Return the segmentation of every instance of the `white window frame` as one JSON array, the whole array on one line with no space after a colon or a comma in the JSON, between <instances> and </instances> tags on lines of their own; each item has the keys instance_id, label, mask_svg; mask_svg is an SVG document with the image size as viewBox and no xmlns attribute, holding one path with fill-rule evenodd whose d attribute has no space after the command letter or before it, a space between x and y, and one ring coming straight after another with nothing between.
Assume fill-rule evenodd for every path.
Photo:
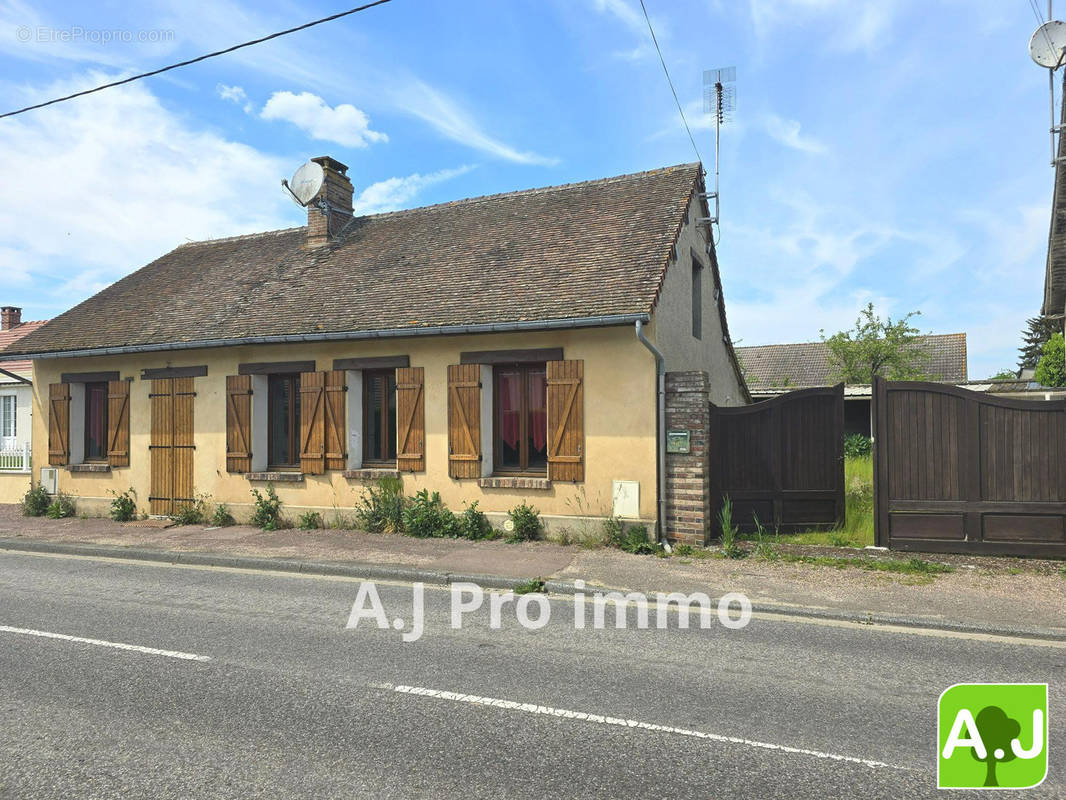
<instances>
[{"instance_id":1,"label":"white window frame","mask_svg":"<svg viewBox=\"0 0 1066 800\"><path fill-rule=\"evenodd\" d=\"M0 392L0 440L5 439L17 439L18 431L18 400L16 392ZM4 424L6 419L10 419L10 424L11 428L9 432L4 429ZM5 417L5 410L10 403L10 417Z\"/></svg>"}]
</instances>

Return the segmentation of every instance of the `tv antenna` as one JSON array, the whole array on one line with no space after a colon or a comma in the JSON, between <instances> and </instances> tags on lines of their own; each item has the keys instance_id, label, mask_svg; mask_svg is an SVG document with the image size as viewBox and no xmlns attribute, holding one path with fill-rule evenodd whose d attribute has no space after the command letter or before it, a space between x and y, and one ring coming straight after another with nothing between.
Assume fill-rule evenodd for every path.
<instances>
[{"instance_id":1,"label":"tv antenna","mask_svg":"<svg viewBox=\"0 0 1066 800\"><path fill-rule=\"evenodd\" d=\"M1061 134L1063 127L1056 119L1055 98L1055 72L1066 63L1066 23L1052 19L1052 0L1047 1L1047 22L1040 19L1034 2L1033 10L1041 23L1032 36L1029 43L1029 52L1033 61L1049 71L1051 166L1056 166L1059 161L1056 145L1056 134Z\"/></svg>"},{"instance_id":2,"label":"tv antenna","mask_svg":"<svg viewBox=\"0 0 1066 800\"><path fill-rule=\"evenodd\" d=\"M720 154L720 127L730 121L735 110L736 100L735 84L736 70L733 66L704 71L703 79L704 87L704 112L714 116L715 143L714 190L706 196L714 199L714 213L707 220L711 226L719 225L720 215L719 168Z\"/></svg>"}]
</instances>

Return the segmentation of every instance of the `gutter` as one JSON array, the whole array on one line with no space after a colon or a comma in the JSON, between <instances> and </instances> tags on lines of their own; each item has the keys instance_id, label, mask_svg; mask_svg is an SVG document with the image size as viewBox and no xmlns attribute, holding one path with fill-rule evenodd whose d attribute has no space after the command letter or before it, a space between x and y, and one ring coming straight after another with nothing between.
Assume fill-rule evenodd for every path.
<instances>
[{"instance_id":1,"label":"gutter","mask_svg":"<svg viewBox=\"0 0 1066 800\"><path fill-rule=\"evenodd\" d=\"M0 354L0 362L18 360L102 356L255 345L399 338L422 336L453 335L551 330L622 325L649 322L650 314L642 313L598 316L549 320L387 329L246 337L146 344L34 353Z\"/></svg>"},{"instance_id":2,"label":"gutter","mask_svg":"<svg viewBox=\"0 0 1066 800\"><path fill-rule=\"evenodd\" d=\"M646 320L637 319L635 323L635 332L638 339L651 353L655 359L657 380L656 425L657 521L659 541L669 553L672 549L666 537L666 477L665 462L666 458L665 381L665 357L647 338L642 328Z\"/></svg>"}]
</instances>

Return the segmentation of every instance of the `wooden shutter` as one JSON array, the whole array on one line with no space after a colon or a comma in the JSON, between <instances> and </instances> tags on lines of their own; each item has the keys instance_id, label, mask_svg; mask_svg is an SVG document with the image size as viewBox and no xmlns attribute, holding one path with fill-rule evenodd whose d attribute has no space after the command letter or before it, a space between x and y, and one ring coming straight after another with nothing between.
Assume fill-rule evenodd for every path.
<instances>
[{"instance_id":1,"label":"wooden shutter","mask_svg":"<svg viewBox=\"0 0 1066 800\"><path fill-rule=\"evenodd\" d=\"M111 467L129 467L130 459L129 451L130 443L130 433L129 429L130 419L129 402L130 382L122 380L108 382L108 403L107 460Z\"/></svg>"},{"instance_id":2,"label":"wooden shutter","mask_svg":"<svg viewBox=\"0 0 1066 800\"><path fill-rule=\"evenodd\" d=\"M48 464L55 466L60 466L68 464L70 455L69 424L70 388L69 384L63 383L49 384L49 432L48 439L49 457Z\"/></svg>"},{"instance_id":3,"label":"wooden shutter","mask_svg":"<svg viewBox=\"0 0 1066 800\"><path fill-rule=\"evenodd\" d=\"M300 420L299 440L300 464L301 472L305 474L322 474L325 470L325 372L305 372L300 374L299 406Z\"/></svg>"},{"instance_id":4,"label":"wooden shutter","mask_svg":"<svg viewBox=\"0 0 1066 800\"><path fill-rule=\"evenodd\" d=\"M235 375L227 376L226 383L227 401L226 420L227 472L245 473L251 471L252 453L252 375Z\"/></svg>"},{"instance_id":5,"label":"wooden shutter","mask_svg":"<svg viewBox=\"0 0 1066 800\"><path fill-rule=\"evenodd\" d=\"M150 480L149 510L152 515L168 516L173 513L174 466L173 451L174 436L173 379L152 379L149 394L150 418L150 438L149 442Z\"/></svg>"},{"instance_id":6,"label":"wooden shutter","mask_svg":"<svg viewBox=\"0 0 1066 800\"><path fill-rule=\"evenodd\" d=\"M346 402L345 371L341 370L324 371L324 430L325 470L342 470L347 468Z\"/></svg>"},{"instance_id":7,"label":"wooden shutter","mask_svg":"<svg viewBox=\"0 0 1066 800\"><path fill-rule=\"evenodd\" d=\"M476 364L448 365L448 426L449 448L449 475L453 478L481 478L480 402L481 398L480 365Z\"/></svg>"},{"instance_id":8,"label":"wooden shutter","mask_svg":"<svg viewBox=\"0 0 1066 800\"><path fill-rule=\"evenodd\" d=\"M567 481L584 481L583 378L583 360L569 360L547 362L548 477L552 480Z\"/></svg>"},{"instance_id":9,"label":"wooden shutter","mask_svg":"<svg viewBox=\"0 0 1066 800\"><path fill-rule=\"evenodd\" d=\"M424 421L424 367L409 367L396 369L397 459L397 469L401 471L421 472L425 470Z\"/></svg>"},{"instance_id":10,"label":"wooden shutter","mask_svg":"<svg viewBox=\"0 0 1066 800\"><path fill-rule=\"evenodd\" d=\"M194 440L194 377L172 378L172 469L172 497L174 514L191 505L195 498L193 469L195 445Z\"/></svg>"}]
</instances>

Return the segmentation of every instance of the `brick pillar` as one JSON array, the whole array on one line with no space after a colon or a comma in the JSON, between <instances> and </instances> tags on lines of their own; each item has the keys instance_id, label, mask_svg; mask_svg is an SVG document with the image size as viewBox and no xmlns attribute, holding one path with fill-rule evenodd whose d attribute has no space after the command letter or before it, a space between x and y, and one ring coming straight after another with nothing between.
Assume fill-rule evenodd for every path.
<instances>
[{"instance_id":1,"label":"brick pillar","mask_svg":"<svg viewBox=\"0 0 1066 800\"><path fill-rule=\"evenodd\" d=\"M711 515L710 480L708 455L710 418L709 399L709 378L706 372L688 371L666 373L665 415L667 431L689 431L689 453L666 453L666 536L672 542L702 546L708 542Z\"/></svg>"}]
</instances>

